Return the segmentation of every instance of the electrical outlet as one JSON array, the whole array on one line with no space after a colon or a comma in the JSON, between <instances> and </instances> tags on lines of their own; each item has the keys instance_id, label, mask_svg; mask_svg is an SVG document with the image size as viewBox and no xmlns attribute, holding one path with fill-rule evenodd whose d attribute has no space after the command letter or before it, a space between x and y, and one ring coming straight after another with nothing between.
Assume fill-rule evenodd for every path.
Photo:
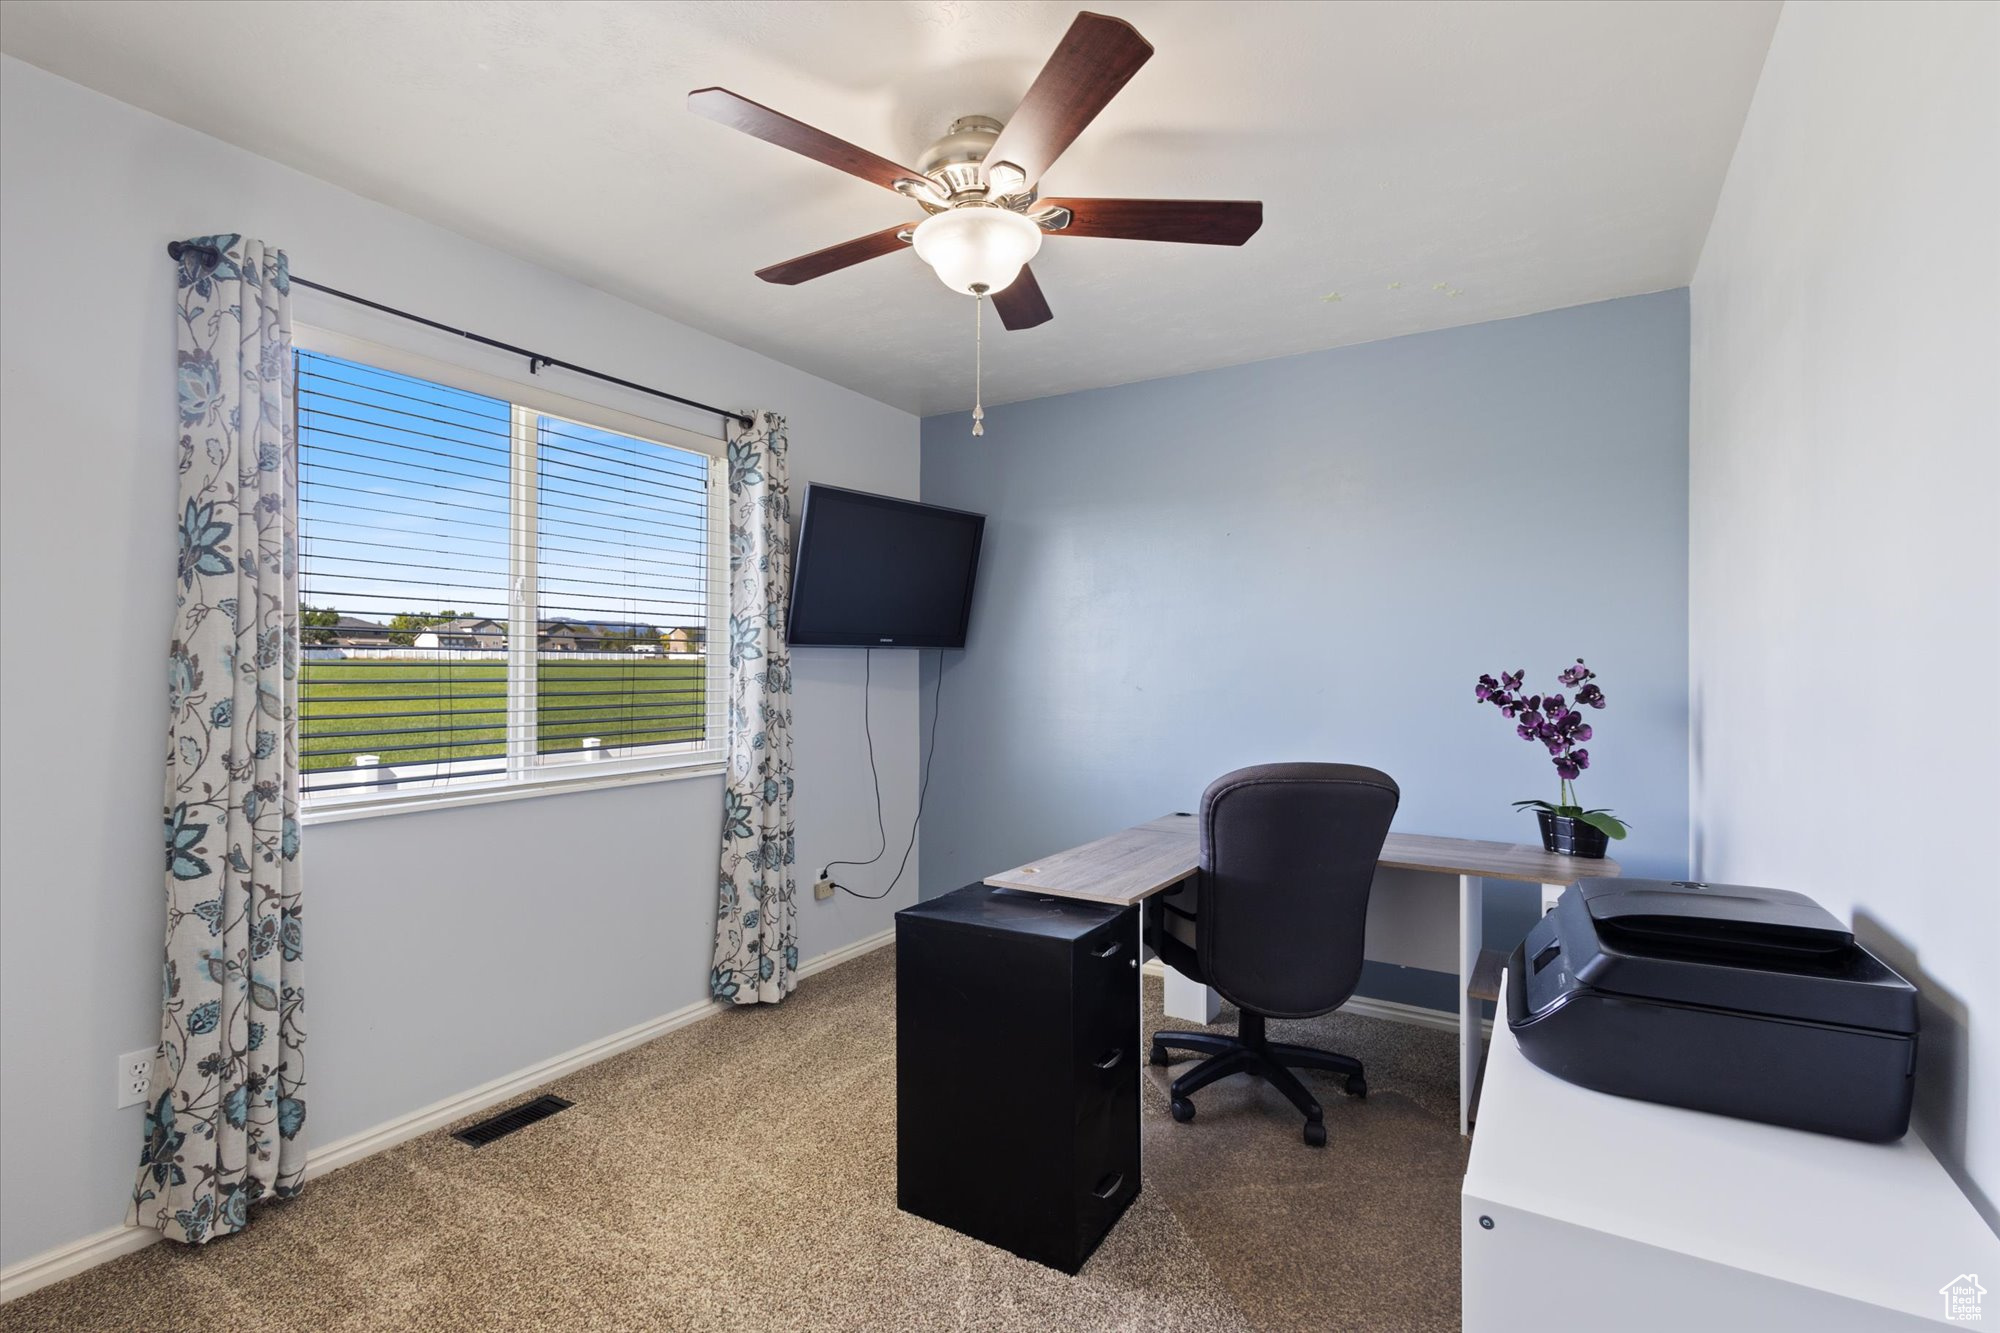
<instances>
[{"instance_id":1,"label":"electrical outlet","mask_svg":"<svg viewBox=\"0 0 2000 1333\"><path fill-rule=\"evenodd\" d=\"M816 900L823 900L831 898L834 894L835 888L829 876L823 872L814 886L814 896Z\"/></svg>"},{"instance_id":2,"label":"electrical outlet","mask_svg":"<svg viewBox=\"0 0 2000 1333\"><path fill-rule=\"evenodd\" d=\"M155 1051L151 1048L126 1053L118 1057L116 1086L117 1094L116 1107L142 1104L147 1100Z\"/></svg>"}]
</instances>

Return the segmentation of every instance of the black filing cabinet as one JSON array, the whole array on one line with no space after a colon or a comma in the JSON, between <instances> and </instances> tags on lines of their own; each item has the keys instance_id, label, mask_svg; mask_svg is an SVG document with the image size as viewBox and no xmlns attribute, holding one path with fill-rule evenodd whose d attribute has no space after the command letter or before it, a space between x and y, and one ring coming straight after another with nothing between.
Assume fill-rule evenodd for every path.
<instances>
[{"instance_id":1,"label":"black filing cabinet","mask_svg":"<svg viewBox=\"0 0 2000 1333\"><path fill-rule=\"evenodd\" d=\"M974 885L897 912L898 1202L901 1209L1073 1275L1077 1272L1139 1190L1137 910Z\"/></svg>"}]
</instances>

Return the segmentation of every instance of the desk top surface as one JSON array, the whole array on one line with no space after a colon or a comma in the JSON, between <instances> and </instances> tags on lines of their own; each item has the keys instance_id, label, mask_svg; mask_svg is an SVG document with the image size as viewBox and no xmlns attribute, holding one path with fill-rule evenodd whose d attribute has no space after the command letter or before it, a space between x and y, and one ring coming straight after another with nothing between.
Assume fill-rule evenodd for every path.
<instances>
[{"instance_id":1,"label":"desk top surface","mask_svg":"<svg viewBox=\"0 0 2000 1333\"><path fill-rule=\"evenodd\" d=\"M990 876L983 882L992 886L1123 905L1139 901L1192 875L1199 865L1199 835L1195 816L1176 814L1158 818L1083 845ZM1487 841L1392 833L1386 840L1378 864L1386 868L1567 885L1585 876L1617 876L1622 868L1610 858L1591 860L1549 854L1535 847Z\"/></svg>"},{"instance_id":2,"label":"desk top surface","mask_svg":"<svg viewBox=\"0 0 2000 1333\"><path fill-rule=\"evenodd\" d=\"M1871 1144L1603 1094L1570 1084L1528 1063L1506 1022L1494 1024L1463 1193L1468 1197L1936 1320L1943 1304L1937 1288L1958 1273L2000 1273L2000 1244L1914 1131L1894 1144Z\"/></svg>"}]
</instances>

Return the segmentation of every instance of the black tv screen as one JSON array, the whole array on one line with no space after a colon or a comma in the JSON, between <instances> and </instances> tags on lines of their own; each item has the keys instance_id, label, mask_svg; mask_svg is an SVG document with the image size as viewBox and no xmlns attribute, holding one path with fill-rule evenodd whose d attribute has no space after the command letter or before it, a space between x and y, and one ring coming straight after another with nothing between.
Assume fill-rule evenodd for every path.
<instances>
[{"instance_id":1,"label":"black tv screen","mask_svg":"<svg viewBox=\"0 0 2000 1333\"><path fill-rule=\"evenodd\" d=\"M807 488L796 552L788 642L805 646L914 647L963 648L985 516L817 484Z\"/></svg>"}]
</instances>

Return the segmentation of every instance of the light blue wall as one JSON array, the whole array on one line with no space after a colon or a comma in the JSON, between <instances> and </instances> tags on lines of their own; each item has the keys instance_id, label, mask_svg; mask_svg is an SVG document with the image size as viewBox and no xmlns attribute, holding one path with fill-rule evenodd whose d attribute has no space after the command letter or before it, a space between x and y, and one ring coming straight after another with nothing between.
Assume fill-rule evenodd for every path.
<instances>
[{"instance_id":1,"label":"light blue wall","mask_svg":"<svg viewBox=\"0 0 2000 1333\"><path fill-rule=\"evenodd\" d=\"M1386 769L1403 787L1397 830L1528 842L1537 835L1509 801L1557 793L1547 756L1471 695L1480 672L1526 667L1538 683L1581 654L1600 672L1607 695L1581 796L1629 818L1634 834L1614 851L1632 874L1684 875L1687 855L1688 300L1675 291L991 409L984 438L973 439L963 413L923 422L923 499L989 514L968 649L943 655L942 725L922 825L922 886L928 896L1169 810L1192 810L1207 782L1238 765L1298 758L1360 762ZM1448 978L1371 967L1363 992L1450 1007ZM1489 929L1517 939L1534 913L1524 886L1489 886Z\"/></svg>"}]
</instances>

